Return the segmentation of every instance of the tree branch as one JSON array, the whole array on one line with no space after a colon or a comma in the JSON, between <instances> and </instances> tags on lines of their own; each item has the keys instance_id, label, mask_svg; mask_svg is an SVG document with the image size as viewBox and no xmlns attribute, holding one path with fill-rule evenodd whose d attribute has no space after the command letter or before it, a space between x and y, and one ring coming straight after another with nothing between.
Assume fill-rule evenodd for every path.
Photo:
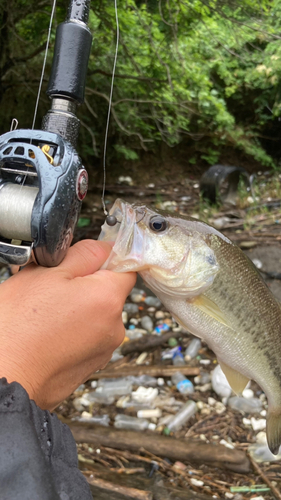
<instances>
[{"instance_id":1,"label":"tree branch","mask_svg":"<svg viewBox=\"0 0 281 500\"><path fill-rule=\"evenodd\" d=\"M137 76L129 75L125 75L115 74L115 78L126 79L130 79L143 81L147 81L166 82L166 79L159 79L147 77ZM112 73L109 73L105 71L99 69L95 69L95 70L90 71L86 74L91 75L93 75L98 73L108 77L112 78Z\"/></svg>"}]
</instances>

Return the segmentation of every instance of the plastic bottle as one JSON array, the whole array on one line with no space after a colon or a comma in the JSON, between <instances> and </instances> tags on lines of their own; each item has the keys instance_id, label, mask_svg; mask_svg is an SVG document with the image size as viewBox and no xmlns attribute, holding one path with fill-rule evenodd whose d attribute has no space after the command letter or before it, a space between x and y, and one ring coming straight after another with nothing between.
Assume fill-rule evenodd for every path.
<instances>
[{"instance_id":1,"label":"plastic bottle","mask_svg":"<svg viewBox=\"0 0 281 500\"><path fill-rule=\"evenodd\" d=\"M193 338L189 344L185 351L185 357L188 360L196 357L198 353L202 346L201 341L199 338Z\"/></svg>"},{"instance_id":2,"label":"plastic bottle","mask_svg":"<svg viewBox=\"0 0 281 500\"><path fill-rule=\"evenodd\" d=\"M178 346L176 346L173 348L162 351L161 355L161 359L163 360L172 359L174 354L178 349Z\"/></svg>"},{"instance_id":3,"label":"plastic bottle","mask_svg":"<svg viewBox=\"0 0 281 500\"><path fill-rule=\"evenodd\" d=\"M181 429L186 422L195 414L197 410L197 406L195 402L193 401L188 401L179 411L169 423L168 422L167 428L171 431L175 431Z\"/></svg>"},{"instance_id":4,"label":"plastic bottle","mask_svg":"<svg viewBox=\"0 0 281 500\"><path fill-rule=\"evenodd\" d=\"M172 362L174 366L184 366L185 364L184 357L181 351L181 347L178 347L174 354L173 353Z\"/></svg>"},{"instance_id":5,"label":"plastic bottle","mask_svg":"<svg viewBox=\"0 0 281 500\"><path fill-rule=\"evenodd\" d=\"M152 332L154 327L153 322L150 316L146 315L141 318L141 327L150 332Z\"/></svg>"},{"instance_id":6,"label":"plastic bottle","mask_svg":"<svg viewBox=\"0 0 281 500\"><path fill-rule=\"evenodd\" d=\"M118 414L115 418L114 427L117 428L140 431L147 429L149 425L149 421L148 420L130 416Z\"/></svg>"},{"instance_id":7,"label":"plastic bottle","mask_svg":"<svg viewBox=\"0 0 281 500\"><path fill-rule=\"evenodd\" d=\"M281 448L280 446L278 455L273 455L269 449L267 444L254 444L249 446L248 451L252 458L257 462L272 462L276 461L281 460Z\"/></svg>"},{"instance_id":8,"label":"plastic bottle","mask_svg":"<svg viewBox=\"0 0 281 500\"><path fill-rule=\"evenodd\" d=\"M147 296L144 301L148 306L152 306L158 308L162 305L160 300L156 297L152 296Z\"/></svg>"},{"instance_id":9,"label":"plastic bottle","mask_svg":"<svg viewBox=\"0 0 281 500\"><path fill-rule=\"evenodd\" d=\"M123 309L126 312L130 315L133 315L138 313L139 312L139 308L137 304L133 303L125 303Z\"/></svg>"},{"instance_id":10,"label":"plastic bottle","mask_svg":"<svg viewBox=\"0 0 281 500\"><path fill-rule=\"evenodd\" d=\"M95 392L99 392L108 397L113 396L120 396L124 395L131 394L132 390L132 383L124 377L123 378L113 379L100 379L98 383L98 386Z\"/></svg>"},{"instance_id":11,"label":"plastic bottle","mask_svg":"<svg viewBox=\"0 0 281 500\"><path fill-rule=\"evenodd\" d=\"M176 385L178 391L183 394L192 394L194 391L194 387L191 381L184 376L183 374L178 371L172 375L171 379L174 385Z\"/></svg>"},{"instance_id":12,"label":"plastic bottle","mask_svg":"<svg viewBox=\"0 0 281 500\"><path fill-rule=\"evenodd\" d=\"M152 387L156 387L158 384L158 379L157 379L154 377L148 375L142 374L144 375L136 376L128 376L127 378L132 384L140 386Z\"/></svg>"},{"instance_id":13,"label":"plastic bottle","mask_svg":"<svg viewBox=\"0 0 281 500\"><path fill-rule=\"evenodd\" d=\"M112 356L110 361L113 362L115 362L123 358L124 357L121 352L121 346L119 346L114 352L113 350Z\"/></svg>"},{"instance_id":14,"label":"plastic bottle","mask_svg":"<svg viewBox=\"0 0 281 500\"><path fill-rule=\"evenodd\" d=\"M237 410L241 412L250 413L259 413L262 409L262 405L261 401L257 398L245 399L244 397L238 396L233 396L235 397L231 397L228 401L229 406L233 409Z\"/></svg>"},{"instance_id":15,"label":"plastic bottle","mask_svg":"<svg viewBox=\"0 0 281 500\"><path fill-rule=\"evenodd\" d=\"M106 405L110 405L114 403L114 397L101 392L100 392L93 391L85 394L84 393L83 399L88 401L90 405L90 403L97 403Z\"/></svg>"},{"instance_id":16,"label":"plastic bottle","mask_svg":"<svg viewBox=\"0 0 281 500\"><path fill-rule=\"evenodd\" d=\"M218 395L222 398L226 397L227 398L231 395L232 391L232 390L220 366L221 365L217 365L215 369L213 370L211 378L212 386L213 389L216 393Z\"/></svg>"},{"instance_id":17,"label":"plastic bottle","mask_svg":"<svg viewBox=\"0 0 281 500\"><path fill-rule=\"evenodd\" d=\"M110 420L110 418L108 414L92 416L91 414L87 412L83 412L81 416L77 419L81 422L85 422L94 423L98 425L107 426L109 426Z\"/></svg>"}]
</instances>

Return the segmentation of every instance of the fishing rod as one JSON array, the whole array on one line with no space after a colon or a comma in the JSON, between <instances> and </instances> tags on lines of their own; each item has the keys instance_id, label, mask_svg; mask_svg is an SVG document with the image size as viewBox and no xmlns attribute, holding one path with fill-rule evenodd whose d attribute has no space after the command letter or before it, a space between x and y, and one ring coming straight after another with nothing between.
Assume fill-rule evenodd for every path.
<instances>
[{"instance_id":1,"label":"fishing rod","mask_svg":"<svg viewBox=\"0 0 281 500\"><path fill-rule=\"evenodd\" d=\"M0 262L22 266L32 261L43 266L56 266L63 260L71 243L83 200L87 193L88 175L76 150L76 146L79 130L79 121L76 115L76 108L83 103L87 68L91 48L92 36L87 24L90 10L90 0L70 0L66 20L57 27L52 66L47 92L51 100L51 108L44 117L40 130L26 129L12 130L0 136Z\"/></svg>"}]
</instances>

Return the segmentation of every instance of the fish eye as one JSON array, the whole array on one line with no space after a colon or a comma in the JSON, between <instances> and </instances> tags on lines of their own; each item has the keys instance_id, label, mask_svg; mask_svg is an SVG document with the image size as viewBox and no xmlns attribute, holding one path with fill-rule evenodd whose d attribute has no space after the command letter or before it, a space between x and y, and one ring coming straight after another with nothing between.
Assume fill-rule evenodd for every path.
<instances>
[{"instance_id":1,"label":"fish eye","mask_svg":"<svg viewBox=\"0 0 281 500\"><path fill-rule=\"evenodd\" d=\"M150 229L155 232L161 232L165 231L168 226L168 223L165 218L159 215L157 215L150 218L149 225Z\"/></svg>"}]
</instances>

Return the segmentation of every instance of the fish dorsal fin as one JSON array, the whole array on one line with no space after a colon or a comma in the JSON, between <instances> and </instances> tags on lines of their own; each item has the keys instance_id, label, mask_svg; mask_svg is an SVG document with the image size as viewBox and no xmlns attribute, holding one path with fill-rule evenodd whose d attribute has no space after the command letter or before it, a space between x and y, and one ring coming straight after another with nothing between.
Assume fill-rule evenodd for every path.
<instances>
[{"instance_id":1,"label":"fish dorsal fin","mask_svg":"<svg viewBox=\"0 0 281 500\"><path fill-rule=\"evenodd\" d=\"M199 308L202 311L209 316L210 316L219 322L226 326L231 328L224 314L218 306L211 300L203 294L191 300L192 304Z\"/></svg>"},{"instance_id":2,"label":"fish dorsal fin","mask_svg":"<svg viewBox=\"0 0 281 500\"><path fill-rule=\"evenodd\" d=\"M220 360L218 359L219 364L227 379L229 384L234 392L238 395L241 394L247 385L249 381L249 379L243 375Z\"/></svg>"}]
</instances>

